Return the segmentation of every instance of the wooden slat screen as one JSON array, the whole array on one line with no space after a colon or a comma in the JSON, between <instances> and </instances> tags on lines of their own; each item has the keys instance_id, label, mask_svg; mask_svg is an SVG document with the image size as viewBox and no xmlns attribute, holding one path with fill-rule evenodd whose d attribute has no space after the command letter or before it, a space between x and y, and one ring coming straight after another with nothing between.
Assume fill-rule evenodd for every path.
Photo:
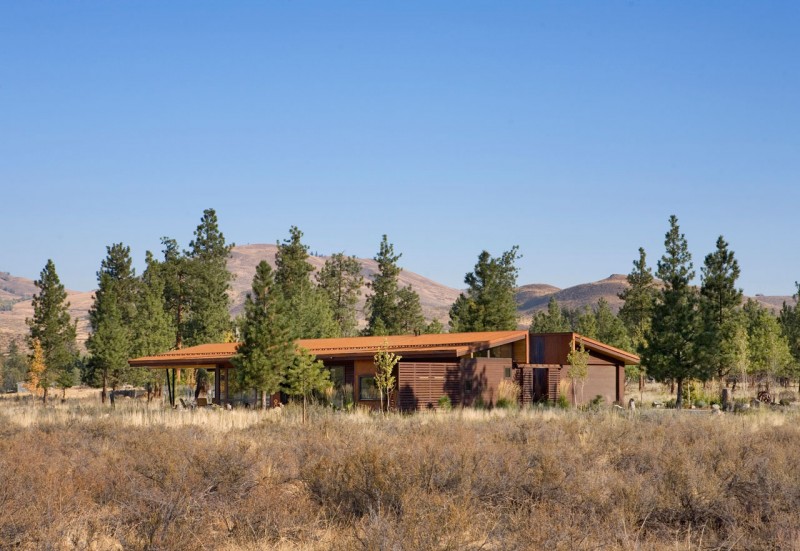
<instances>
[{"instance_id":1,"label":"wooden slat screen","mask_svg":"<svg viewBox=\"0 0 800 551\"><path fill-rule=\"evenodd\" d=\"M419 409L438 409L438 399L447 394L453 406L460 405L461 399L461 384L460 363L402 362L398 364L398 404L400 409L405 411Z\"/></svg>"}]
</instances>

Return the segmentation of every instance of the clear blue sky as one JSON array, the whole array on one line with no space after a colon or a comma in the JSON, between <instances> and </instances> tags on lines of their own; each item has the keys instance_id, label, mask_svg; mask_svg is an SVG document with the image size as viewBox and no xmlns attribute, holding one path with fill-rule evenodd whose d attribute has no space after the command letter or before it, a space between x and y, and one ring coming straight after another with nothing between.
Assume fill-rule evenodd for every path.
<instances>
[{"instance_id":1,"label":"clear blue sky","mask_svg":"<svg viewBox=\"0 0 800 551\"><path fill-rule=\"evenodd\" d=\"M628 272L640 246L646 247L652 265L662 253L669 214L677 214L698 268L720 233L732 244L742 267L741 285L747 293L791 294L800 275L797 240L800 221L800 3L737 1L594 2L400 1L395 2L0 1L0 270L34 279L50 257L68 288L90 290L106 245L120 240L130 245L140 268L146 249L158 250L162 234L187 244L204 208L216 208L224 235L236 244L274 242L299 225L311 250L373 256L383 233L396 245L405 268L458 287L483 248L497 255L516 243L521 247L520 283L545 282L562 287Z\"/></svg>"}]
</instances>

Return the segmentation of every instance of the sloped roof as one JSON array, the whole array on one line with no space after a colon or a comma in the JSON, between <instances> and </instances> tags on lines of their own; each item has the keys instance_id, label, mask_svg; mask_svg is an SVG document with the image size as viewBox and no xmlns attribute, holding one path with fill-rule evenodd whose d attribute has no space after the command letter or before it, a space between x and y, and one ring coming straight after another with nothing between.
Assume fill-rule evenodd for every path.
<instances>
[{"instance_id":1,"label":"sloped roof","mask_svg":"<svg viewBox=\"0 0 800 551\"><path fill-rule=\"evenodd\" d=\"M389 351L402 354L420 356L424 355L458 357L526 339L528 335L527 331L499 331L491 332L452 333L417 335L381 336L298 340L297 345L307 349L316 356L322 358L353 357L371 357L385 345ZM130 366L147 367L197 367L227 363L236 353L237 343L213 343L175 350L152 356L142 357L129 360Z\"/></svg>"},{"instance_id":2,"label":"sloped roof","mask_svg":"<svg viewBox=\"0 0 800 551\"><path fill-rule=\"evenodd\" d=\"M577 333L573 333L573 339L577 342L582 342L585 348L589 350L593 350L619 360L626 365L639 365L640 359L637 355L609 345L597 340L586 337Z\"/></svg>"}]
</instances>

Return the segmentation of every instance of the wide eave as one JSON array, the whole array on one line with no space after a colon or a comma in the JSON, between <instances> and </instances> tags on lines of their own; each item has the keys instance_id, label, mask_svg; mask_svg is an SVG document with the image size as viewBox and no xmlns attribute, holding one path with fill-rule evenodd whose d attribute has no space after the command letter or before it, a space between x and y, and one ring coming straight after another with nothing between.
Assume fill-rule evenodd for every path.
<instances>
[{"instance_id":1,"label":"wide eave","mask_svg":"<svg viewBox=\"0 0 800 551\"><path fill-rule=\"evenodd\" d=\"M406 359L439 357L446 358L458 358L507 344L527 339L527 331L500 331L498 332L452 333L428 335L384 336L319 339L302 339L297 341L298 346L306 349L320 359L364 359L371 358L380 350L385 347L390 351L401 355ZM187 368L229 365L236 352L237 343L217 343L196 346L129 360L129 364L134 367L165 368Z\"/></svg>"}]
</instances>

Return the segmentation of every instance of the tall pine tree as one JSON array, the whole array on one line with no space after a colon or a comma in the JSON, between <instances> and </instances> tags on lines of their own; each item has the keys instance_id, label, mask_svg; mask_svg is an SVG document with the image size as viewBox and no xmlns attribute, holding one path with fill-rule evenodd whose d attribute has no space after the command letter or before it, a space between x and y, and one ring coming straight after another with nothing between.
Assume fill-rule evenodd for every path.
<instances>
[{"instance_id":1,"label":"tall pine tree","mask_svg":"<svg viewBox=\"0 0 800 551\"><path fill-rule=\"evenodd\" d=\"M700 305L702 329L698 343L699 359L710 366L721 383L734 368L737 356L737 334L741 321L740 310L743 294L742 290L735 287L740 273L739 264L721 235L716 242L716 250L705 257L704 265L701 269Z\"/></svg>"},{"instance_id":2,"label":"tall pine tree","mask_svg":"<svg viewBox=\"0 0 800 551\"><path fill-rule=\"evenodd\" d=\"M129 368L127 361L132 355L132 341L131 328L135 319L137 318L135 300L138 283L135 276L130 255L130 248L118 243L107 247L107 256L102 260L100 269L97 273L98 286L89 315L91 333L86 344L91 356L89 363L90 370L102 385L101 399L105 404L108 385L113 389L125 382L131 382L128 377Z\"/></svg>"},{"instance_id":3,"label":"tall pine tree","mask_svg":"<svg viewBox=\"0 0 800 551\"><path fill-rule=\"evenodd\" d=\"M337 330L338 336L345 337L355 336L357 332L357 312L356 307L364 281L361 271L361 265L355 257L349 257L341 253L335 253L329 257L322 269L318 272L317 277L318 286L327 298Z\"/></svg>"},{"instance_id":4,"label":"tall pine tree","mask_svg":"<svg viewBox=\"0 0 800 551\"><path fill-rule=\"evenodd\" d=\"M515 263L519 257L518 247L514 246L495 259L486 251L482 251L472 272L467 273L464 280L468 287L465 293L461 293L450 310L450 325L453 332L491 331L512 330L517 327L517 314L515 296L516 283L518 270Z\"/></svg>"},{"instance_id":5,"label":"tall pine tree","mask_svg":"<svg viewBox=\"0 0 800 551\"><path fill-rule=\"evenodd\" d=\"M659 381L674 379L677 384L676 408L681 408L683 403L683 382L688 379L707 379L709 373L698 359L696 343L699 326L698 299L696 290L690 284L695 275L687 242L679 227L677 217L673 215L669 219L670 227L665 237L665 253L658 262L657 277L663 281L664 286L657 296L653 311L652 324L642 358L649 374Z\"/></svg>"},{"instance_id":6,"label":"tall pine tree","mask_svg":"<svg viewBox=\"0 0 800 551\"><path fill-rule=\"evenodd\" d=\"M233 275L227 270L227 263L233 244L226 244L224 236L219 227L215 209L206 209L194 233L194 238L190 243L190 249L186 254L190 261L188 274L190 278L189 287L190 307L191 313L186 334L187 344L192 345L221 342L232 327L229 309L229 298L228 293Z\"/></svg>"},{"instance_id":7,"label":"tall pine tree","mask_svg":"<svg viewBox=\"0 0 800 551\"><path fill-rule=\"evenodd\" d=\"M645 249L639 247L639 259L633 262L634 268L627 276L628 287L617 296L624 301L618 315L625 325L631 338L633 348L640 355L646 345L646 337L650 331L652 315L657 290L651 268L647 266Z\"/></svg>"},{"instance_id":8,"label":"tall pine tree","mask_svg":"<svg viewBox=\"0 0 800 551\"><path fill-rule=\"evenodd\" d=\"M77 358L76 327L69 314L69 304L66 291L57 274L53 260L48 260L38 279L34 283L38 291L32 298L33 317L26 320L29 330L29 346L33 349L33 342L37 340L41 348L45 366L38 382L43 390L43 402L47 400L48 389L56 384L65 389L72 386L75 376L75 367Z\"/></svg>"},{"instance_id":9,"label":"tall pine tree","mask_svg":"<svg viewBox=\"0 0 800 551\"><path fill-rule=\"evenodd\" d=\"M366 335L384 335L421 333L426 330L418 295L410 286L401 290L399 283L399 275L402 270L396 263L403 254L395 254L393 244L389 243L386 235L383 234L378 254L374 258L378 266L378 272L372 276L372 281L369 285L373 292L367 297L366 304L368 315L368 325L365 331Z\"/></svg>"},{"instance_id":10,"label":"tall pine tree","mask_svg":"<svg viewBox=\"0 0 800 551\"><path fill-rule=\"evenodd\" d=\"M312 282L311 277L314 268L308 261L308 247L301 241L303 234L297 227L291 226L289 238L277 244L275 282L286 304L287 321L292 339L307 338L323 338L336 336L337 330L326 295Z\"/></svg>"},{"instance_id":11,"label":"tall pine tree","mask_svg":"<svg viewBox=\"0 0 800 551\"><path fill-rule=\"evenodd\" d=\"M252 284L252 290L247 296L244 307L244 315L241 320L240 329L242 338L232 362L236 368L238 386L243 389L255 389L261 392L262 407L266 408L269 396L279 391L285 380L286 370L293 363L295 352L285 311L286 305L275 281L273 270L266 261L261 261L256 268L256 272Z\"/></svg>"}]
</instances>

